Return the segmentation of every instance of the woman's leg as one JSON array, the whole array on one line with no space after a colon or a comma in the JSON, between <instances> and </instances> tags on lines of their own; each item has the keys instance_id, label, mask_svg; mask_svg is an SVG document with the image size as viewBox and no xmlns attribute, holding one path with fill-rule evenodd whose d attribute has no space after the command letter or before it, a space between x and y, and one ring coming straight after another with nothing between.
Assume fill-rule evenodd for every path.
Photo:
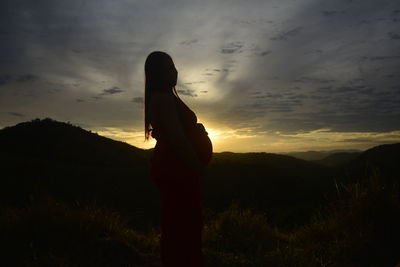
<instances>
[{"instance_id":1,"label":"woman's leg","mask_svg":"<svg viewBox=\"0 0 400 267\"><path fill-rule=\"evenodd\" d=\"M161 257L163 266L168 267L196 267L203 266L202 247L202 243L201 239L203 223L202 218L202 206L200 186L198 177L188 175L177 172L175 177L164 176L158 184L160 190L162 215L161 213Z\"/></svg>"}]
</instances>

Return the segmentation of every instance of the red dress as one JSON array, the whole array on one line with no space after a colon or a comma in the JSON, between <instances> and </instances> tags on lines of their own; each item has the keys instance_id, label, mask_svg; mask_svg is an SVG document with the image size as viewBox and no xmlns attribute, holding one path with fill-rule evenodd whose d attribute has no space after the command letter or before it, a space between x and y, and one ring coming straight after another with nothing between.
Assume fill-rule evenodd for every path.
<instances>
[{"instance_id":1,"label":"red dress","mask_svg":"<svg viewBox=\"0 0 400 267\"><path fill-rule=\"evenodd\" d=\"M187 166L178 160L170 150L164 136L159 133L155 135L152 134L157 140L153 155L150 161L150 176L159 189L161 202L161 229L160 250L161 261L164 267L198 267L203 266L202 243L202 230L203 226L202 209L202 201L200 189L200 177L196 174ZM186 106L182 101L178 99L178 110L180 114L183 127L185 132L196 124L197 120L195 113Z\"/></svg>"}]
</instances>

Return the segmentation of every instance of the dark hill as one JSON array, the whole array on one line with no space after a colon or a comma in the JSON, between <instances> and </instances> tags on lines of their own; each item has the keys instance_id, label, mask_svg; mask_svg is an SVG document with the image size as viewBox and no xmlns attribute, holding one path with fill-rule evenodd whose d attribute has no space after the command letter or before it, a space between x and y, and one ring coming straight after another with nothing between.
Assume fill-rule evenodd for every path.
<instances>
[{"instance_id":1,"label":"dark hill","mask_svg":"<svg viewBox=\"0 0 400 267\"><path fill-rule=\"evenodd\" d=\"M206 205L214 207L221 210L234 199L242 206L266 211L270 219L276 223L289 222L295 223L306 219L310 212L326 200L325 193L335 188L333 177L328 173L329 169L320 165L288 156L268 153L237 153L226 152L222 153L215 153L207 173L203 180Z\"/></svg>"},{"instance_id":2,"label":"dark hill","mask_svg":"<svg viewBox=\"0 0 400 267\"><path fill-rule=\"evenodd\" d=\"M361 153L361 151L355 150L331 150L327 151L312 151L300 152L296 152L282 153L299 159L310 161L318 161L323 160L328 157L335 154L348 153L350 154L355 153Z\"/></svg>"},{"instance_id":3,"label":"dark hill","mask_svg":"<svg viewBox=\"0 0 400 267\"><path fill-rule=\"evenodd\" d=\"M151 154L151 150L143 150L122 142L112 140L95 134L73 125L48 119L37 119L0 130L0 144L2 148L0 155L2 167L0 194L0 203L25 206L30 200L39 196L48 195L72 205L96 202L99 205L118 210L141 221L143 225L150 221L157 221L158 195L154 186L148 178L148 159Z\"/></svg>"},{"instance_id":4,"label":"dark hill","mask_svg":"<svg viewBox=\"0 0 400 267\"><path fill-rule=\"evenodd\" d=\"M333 153L322 159L314 161L316 163L327 166L341 166L346 164L356 159L362 152L340 152L336 153Z\"/></svg>"},{"instance_id":5,"label":"dark hill","mask_svg":"<svg viewBox=\"0 0 400 267\"><path fill-rule=\"evenodd\" d=\"M30 122L24 122L12 127L6 127L0 131L0 144L2 148L0 153L20 157L25 157L48 160L55 160L85 164L89 164L107 166L111 165L128 167L135 166L141 166L146 163L149 155L149 151L143 150L122 142L117 141L101 136L68 123L60 122L48 118L41 120L37 119Z\"/></svg>"},{"instance_id":6,"label":"dark hill","mask_svg":"<svg viewBox=\"0 0 400 267\"><path fill-rule=\"evenodd\" d=\"M320 160L332 154L332 152L326 151L306 151L304 152L293 152L287 153L287 155L300 159L309 161L313 161Z\"/></svg>"},{"instance_id":7,"label":"dark hill","mask_svg":"<svg viewBox=\"0 0 400 267\"><path fill-rule=\"evenodd\" d=\"M356 160L357 163L368 162L373 165L383 168L400 168L399 162L400 148L400 143L393 144L388 144L377 146L367 150L359 156Z\"/></svg>"},{"instance_id":8,"label":"dark hill","mask_svg":"<svg viewBox=\"0 0 400 267\"><path fill-rule=\"evenodd\" d=\"M400 152L400 143L393 144L387 144L374 147L365 151L352 161L345 167L345 171L347 172L347 176L352 177L351 179L360 179L376 172L377 172L388 182L400 180L400 162L399 158Z\"/></svg>"}]
</instances>

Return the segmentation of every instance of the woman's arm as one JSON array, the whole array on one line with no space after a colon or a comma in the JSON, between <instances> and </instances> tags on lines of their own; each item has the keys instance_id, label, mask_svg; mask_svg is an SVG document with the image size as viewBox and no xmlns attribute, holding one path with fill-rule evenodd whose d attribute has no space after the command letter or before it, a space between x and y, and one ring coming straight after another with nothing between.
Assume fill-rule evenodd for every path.
<instances>
[{"instance_id":1,"label":"woman's arm","mask_svg":"<svg viewBox=\"0 0 400 267\"><path fill-rule=\"evenodd\" d=\"M154 128L158 129L164 134L165 134L172 150L179 159L191 168L198 174L203 174L204 166L198 158L192 145L189 141L184 132L179 117L178 111L176 107L176 100L173 94L153 92L153 107L155 122Z\"/></svg>"}]
</instances>

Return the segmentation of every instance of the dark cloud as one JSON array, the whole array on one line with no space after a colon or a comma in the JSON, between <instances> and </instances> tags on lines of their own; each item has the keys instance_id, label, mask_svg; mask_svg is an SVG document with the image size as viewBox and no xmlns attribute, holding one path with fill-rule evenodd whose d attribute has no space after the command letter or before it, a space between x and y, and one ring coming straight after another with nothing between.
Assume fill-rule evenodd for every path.
<instances>
[{"instance_id":1,"label":"dark cloud","mask_svg":"<svg viewBox=\"0 0 400 267\"><path fill-rule=\"evenodd\" d=\"M400 121L399 117L371 113L367 114L363 113L358 113L342 114L340 111L324 111L309 113L289 113L284 117L268 121L264 126L272 129L277 130L283 133L296 133L300 131L314 131L320 129L329 129L334 132L387 132L397 130L399 129L392 124L399 125Z\"/></svg>"},{"instance_id":2,"label":"dark cloud","mask_svg":"<svg viewBox=\"0 0 400 267\"><path fill-rule=\"evenodd\" d=\"M203 84L206 82L204 81L195 81L191 82L187 82L183 83L186 85L199 84Z\"/></svg>"},{"instance_id":3,"label":"dark cloud","mask_svg":"<svg viewBox=\"0 0 400 267\"><path fill-rule=\"evenodd\" d=\"M250 127L258 127L260 131L273 130L270 128L264 128L266 120L271 122L270 116L286 117L289 114L295 114L297 110L302 108L305 104L304 100L308 97L307 96L288 90L282 90L282 93L267 93L256 91L251 96L250 101L242 97L242 103L238 103L228 108L227 111L220 111L214 115L218 120L229 125L235 125L235 128ZM297 117L294 121L298 121Z\"/></svg>"},{"instance_id":4,"label":"dark cloud","mask_svg":"<svg viewBox=\"0 0 400 267\"><path fill-rule=\"evenodd\" d=\"M3 74L5 75L0 75L0 86L3 85L4 85L10 82L11 80L12 82L12 76L7 74Z\"/></svg>"},{"instance_id":5,"label":"dark cloud","mask_svg":"<svg viewBox=\"0 0 400 267\"><path fill-rule=\"evenodd\" d=\"M24 75L19 75L16 79L17 82L31 82L36 80L39 78L35 75L30 74L26 74Z\"/></svg>"},{"instance_id":6,"label":"dark cloud","mask_svg":"<svg viewBox=\"0 0 400 267\"><path fill-rule=\"evenodd\" d=\"M272 98L274 99L279 98L283 98L284 96L283 94L279 93L266 93L262 95L256 94L254 95L257 95L252 97L260 99L265 98Z\"/></svg>"},{"instance_id":7,"label":"dark cloud","mask_svg":"<svg viewBox=\"0 0 400 267\"><path fill-rule=\"evenodd\" d=\"M323 50L319 49L314 49L312 50L311 50L307 52L303 53L306 55L319 54L323 53Z\"/></svg>"},{"instance_id":8,"label":"dark cloud","mask_svg":"<svg viewBox=\"0 0 400 267\"><path fill-rule=\"evenodd\" d=\"M340 142L344 142L359 143L369 143L374 140L370 139L364 138L347 138L339 141Z\"/></svg>"},{"instance_id":9,"label":"dark cloud","mask_svg":"<svg viewBox=\"0 0 400 267\"><path fill-rule=\"evenodd\" d=\"M336 81L333 79L328 79L313 77L304 76L297 78L293 80L293 82L300 83L333 83Z\"/></svg>"},{"instance_id":10,"label":"dark cloud","mask_svg":"<svg viewBox=\"0 0 400 267\"><path fill-rule=\"evenodd\" d=\"M400 10L393 10L391 14L393 16L395 16L400 15Z\"/></svg>"},{"instance_id":11,"label":"dark cloud","mask_svg":"<svg viewBox=\"0 0 400 267\"><path fill-rule=\"evenodd\" d=\"M142 97L134 97L132 100L132 102L140 104L143 104L144 102L144 98Z\"/></svg>"},{"instance_id":12,"label":"dark cloud","mask_svg":"<svg viewBox=\"0 0 400 267\"><path fill-rule=\"evenodd\" d=\"M271 54L272 51L268 50L261 52L259 55L263 57L264 56Z\"/></svg>"},{"instance_id":13,"label":"dark cloud","mask_svg":"<svg viewBox=\"0 0 400 267\"><path fill-rule=\"evenodd\" d=\"M250 48L246 50L250 51L251 54L257 56L261 56L261 57L271 54L272 52L271 50L267 49L266 50L262 49L257 45L253 43L250 46Z\"/></svg>"},{"instance_id":14,"label":"dark cloud","mask_svg":"<svg viewBox=\"0 0 400 267\"><path fill-rule=\"evenodd\" d=\"M213 76L216 74L209 72L205 72L207 73L203 73L202 75L207 76Z\"/></svg>"},{"instance_id":15,"label":"dark cloud","mask_svg":"<svg viewBox=\"0 0 400 267\"><path fill-rule=\"evenodd\" d=\"M185 90L180 89L182 90L177 90L177 92L183 95L184 95L192 97L196 97L198 96L195 92L194 90L190 89L183 89Z\"/></svg>"},{"instance_id":16,"label":"dark cloud","mask_svg":"<svg viewBox=\"0 0 400 267\"><path fill-rule=\"evenodd\" d=\"M182 45L187 45L189 46L198 42L198 39L192 39L188 40L185 40L179 43Z\"/></svg>"},{"instance_id":17,"label":"dark cloud","mask_svg":"<svg viewBox=\"0 0 400 267\"><path fill-rule=\"evenodd\" d=\"M250 95L258 95L262 93L261 91L252 91L254 92L249 92Z\"/></svg>"},{"instance_id":18,"label":"dark cloud","mask_svg":"<svg viewBox=\"0 0 400 267\"><path fill-rule=\"evenodd\" d=\"M322 12L324 16L332 16L340 12L338 11L324 11Z\"/></svg>"},{"instance_id":19,"label":"dark cloud","mask_svg":"<svg viewBox=\"0 0 400 267\"><path fill-rule=\"evenodd\" d=\"M325 87L319 88L326 92L326 91L338 93L345 93L354 92L358 93L362 92L364 88L366 88L367 87L362 85L360 86L342 86L334 88L330 87Z\"/></svg>"},{"instance_id":20,"label":"dark cloud","mask_svg":"<svg viewBox=\"0 0 400 267\"><path fill-rule=\"evenodd\" d=\"M390 39L395 40L400 40L400 34L398 33L392 32L388 32L388 34L390 38Z\"/></svg>"},{"instance_id":21,"label":"dark cloud","mask_svg":"<svg viewBox=\"0 0 400 267\"><path fill-rule=\"evenodd\" d=\"M378 61L385 60L396 59L400 58L400 56L377 56L373 57L364 57L365 59L369 59L371 61Z\"/></svg>"},{"instance_id":22,"label":"dark cloud","mask_svg":"<svg viewBox=\"0 0 400 267\"><path fill-rule=\"evenodd\" d=\"M109 95L118 94L123 92L125 91L116 86L113 87L108 89L104 89L102 93L101 92L100 96Z\"/></svg>"},{"instance_id":23,"label":"dark cloud","mask_svg":"<svg viewBox=\"0 0 400 267\"><path fill-rule=\"evenodd\" d=\"M20 75L14 76L16 75L3 74L5 75L0 75L0 86L11 82L31 82L35 81L39 79L38 76L31 74L26 74Z\"/></svg>"},{"instance_id":24,"label":"dark cloud","mask_svg":"<svg viewBox=\"0 0 400 267\"><path fill-rule=\"evenodd\" d=\"M327 17L331 17L339 14L345 14L345 12L343 11L339 11L334 10L330 11L322 11L322 14Z\"/></svg>"},{"instance_id":25,"label":"dark cloud","mask_svg":"<svg viewBox=\"0 0 400 267\"><path fill-rule=\"evenodd\" d=\"M356 78L351 80L350 79L349 83L356 83L363 82L366 80L363 78Z\"/></svg>"},{"instance_id":26,"label":"dark cloud","mask_svg":"<svg viewBox=\"0 0 400 267\"><path fill-rule=\"evenodd\" d=\"M82 50L76 49L71 49L71 53L72 52L79 54L83 52Z\"/></svg>"},{"instance_id":27,"label":"dark cloud","mask_svg":"<svg viewBox=\"0 0 400 267\"><path fill-rule=\"evenodd\" d=\"M220 52L223 54L229 54L238 53L242 52L241 47L242 49L244 45L243 42L235 41L237 42L232 42L227 44L222 48L221 48Z\"/></svg>"},{"instance_id":28,"label":"dark cloud","mask_svg":"<svg viewBox=\"0 0 400 267\"><path fill-rule=\"evenodd\" d=\"M25 115L21 113L15 112L8 112L9 115L17 117L25 117Z\"/></svg>"},{"instance_id":29,"label":"dark cloud","mask_svg":"<svg viewBox=\"0 0 400 267\"><path fill-rule=\"evenodd\" d=\"M400 121L400 107L398 104L400 100L400 93L387 90L378 90L374 88L368 88L364 86L344 86L340 87L327 87L318 89L310 98L314 100L316 105L320 107L319 112L300 113L291 115L294 117L298 117L299 121L306 120L310 126L313 120L316 126L324 128L329 128L338 131L368 131L368 129L376 131L392 131L397 129L397 126ZM315 127L314 130L319 128Z\"/></svg>"},{"instance_id":30,"label":"dark cloud","mask_svg":"<svg viewBox=\"0 0 400 267\"><path fill-rule=\"evenodd\" d=\"M303 27L299 26L300 27L296 27L287 31L283 31L279 33L275 36L271 38L271 40L280 41L286 41L290 38L297 36L303 29Z\"/></svg>"}]
</instances>

